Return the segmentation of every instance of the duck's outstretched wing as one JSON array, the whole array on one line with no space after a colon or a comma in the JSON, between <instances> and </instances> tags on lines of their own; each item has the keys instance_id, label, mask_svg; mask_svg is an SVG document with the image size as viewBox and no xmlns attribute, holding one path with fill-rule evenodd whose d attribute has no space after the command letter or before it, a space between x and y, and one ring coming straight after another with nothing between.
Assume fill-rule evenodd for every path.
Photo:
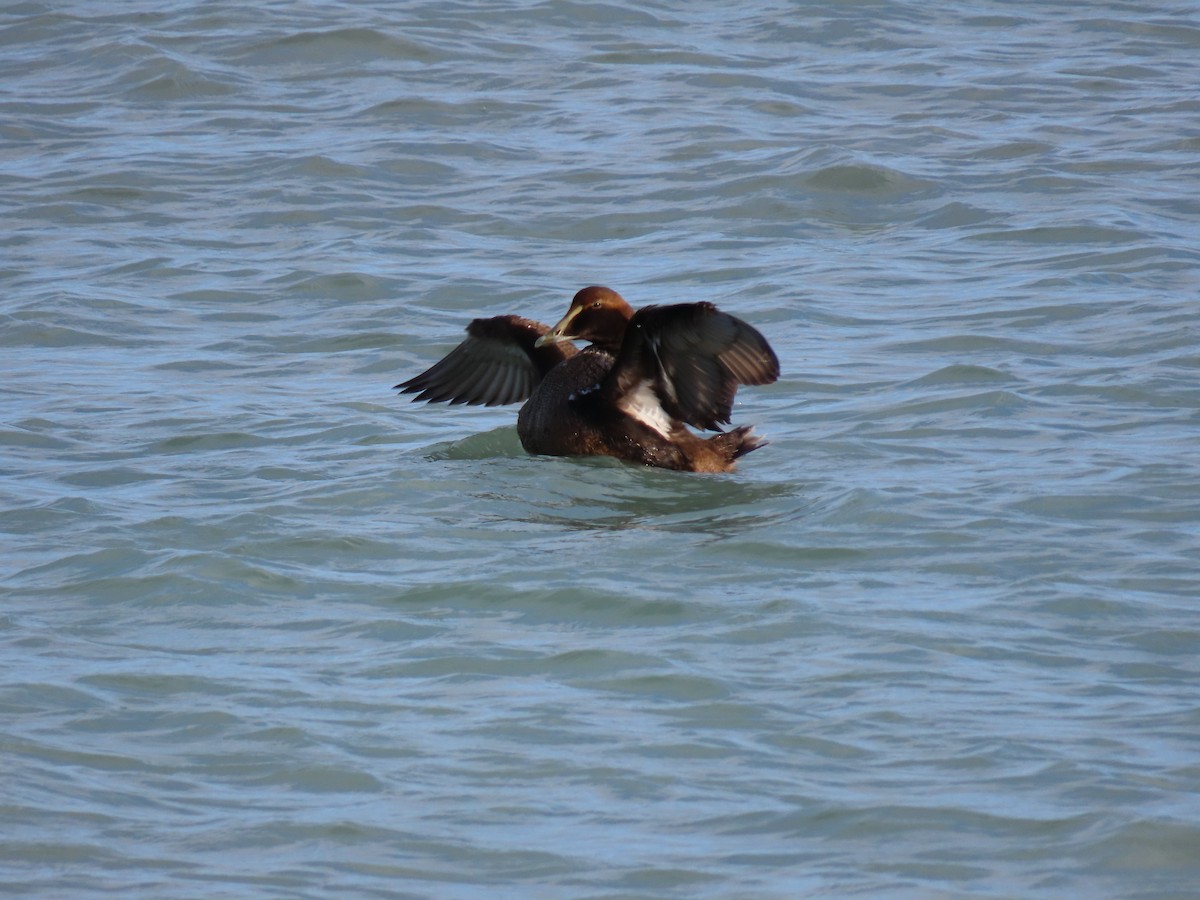
<instances>
[{"instance_id":1,"label":"duck's outstretched wing","mask_svg":"<svg viewBox=\"0 0 1200 900\"><path fill-rule=\"evenodd\" d=\"M733 400L738 384L753 385L771 383L779 377L779 361L765 338L752 326L704 301L664 306L648 306L638 311L628 323L621 349L603 387L613 402L635 415L652 405L655 397L666 415L701 429L721 430L720 425L731 421Z\"/></svg>"},{"instance_id":2,"label":"duck's outstretched wing","mask_svg":"<svg viewBox=\"0 0 1200 900\"><path fill-rule=\"evenodd\" d=\"M509 404L527 399L537 384L549 370L578 351L571 343L555 343L535 348L535 341L550 329L546 325L514 315L472 320L466 329L468 337L444 358L426 371L396 386L402 393L417 393L413 400L491 406Z\"/></svg>"}]
</instances>

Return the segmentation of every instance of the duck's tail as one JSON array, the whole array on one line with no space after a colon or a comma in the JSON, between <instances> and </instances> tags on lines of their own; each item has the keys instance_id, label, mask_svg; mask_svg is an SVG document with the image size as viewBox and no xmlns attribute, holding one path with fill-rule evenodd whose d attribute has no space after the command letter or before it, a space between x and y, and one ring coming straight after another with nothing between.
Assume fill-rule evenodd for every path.
<instances>
[{"instance_id":1,"label":"duck's tail","mask_svg":"<svg viewBox=\"0 0 1200 900\"><path fill-rule=\"evenodd\" d=\"M741 426L717 435L710 439L710 443L720 448L723 455L731 462L755 450L765 446L768 442L753 433L752 426Z\"/></svg>"}]
</instances>

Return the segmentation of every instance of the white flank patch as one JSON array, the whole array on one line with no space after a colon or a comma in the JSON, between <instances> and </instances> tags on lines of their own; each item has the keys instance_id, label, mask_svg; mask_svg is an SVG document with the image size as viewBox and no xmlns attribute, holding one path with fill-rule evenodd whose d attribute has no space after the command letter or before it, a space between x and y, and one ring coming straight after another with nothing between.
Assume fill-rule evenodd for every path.
<instances>
[{"instance_id":1,"label":"white flank patch","mask_svg":"<svg viewBox=\"0 0 1200 900\"><path fill-rule=\"evenodd\" d=\"M661 403L650 382L641 380L635 389L627 394L619 404L619 408L625 413L658 433L665 438L669 438L672 425L671 420L662 407Z\"/></svg>"}]
</instances>

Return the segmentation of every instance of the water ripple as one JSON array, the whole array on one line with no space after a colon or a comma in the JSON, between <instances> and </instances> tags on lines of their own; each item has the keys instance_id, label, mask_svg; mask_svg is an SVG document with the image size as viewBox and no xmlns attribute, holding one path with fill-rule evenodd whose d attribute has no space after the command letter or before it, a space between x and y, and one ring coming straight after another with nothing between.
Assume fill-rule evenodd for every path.
<instances>
[{"instance_id":1,"label":"water ripple","mask_svg":"<svg viewBox=\"0 0 1200 900\"><path fill-rule=\"evenodd\" d=\"M1196 99L1198 27L1180 8L1146 14L1115 3L1011 9L995 4L688 7L610 3L200 6L145 0L126 9L22 3L0 12L4 388L0 650L6 885L19 894L270 894L806 896L1189 896L1197 879L1196 746L1197 327ZM713 300L764 328L784 363L779 383L740 392L734 414L771 440L733 475L701 479L603 461L530 458L518 445L513 411L411 406L389 388L454 345L471 317L514 312L556 321L576 287L609 282L638 303Z\"/></svg>"}]
</instances>

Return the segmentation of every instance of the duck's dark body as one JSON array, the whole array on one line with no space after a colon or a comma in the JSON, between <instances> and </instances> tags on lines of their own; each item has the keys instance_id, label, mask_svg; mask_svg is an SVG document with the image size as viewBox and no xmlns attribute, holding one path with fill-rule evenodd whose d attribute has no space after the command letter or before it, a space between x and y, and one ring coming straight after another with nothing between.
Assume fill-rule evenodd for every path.
<instances>
[{"instance_id":1,"label":"duck's dark body","mask_svg":"<svg viewBox=\"0 0 1200 900\"><path fill-rule=\"evenodd\" d=\"M415 399L492 405L527 398L518 415L518 435L529 453L552 455L604 455L668 469L707 472L730 471L735 459L763 445L745 426L705 438L692 433L684 423L720 431L719 422L727 422L737 383L765 383L776 379L779 365L767 342L753 328L705 303L647 308L636 313L613 291L595 286L578 292L566 317L553 329L512 315L472 321L466 340L434 367L397 387L407 392L419 392ZM579 352L567 341L575 338L592 340L592 345Z\"/></svg>"},{"instance_id":2,"label":"duck's dark body","mask_svg":"<svg viewBox=\"0 0 1200 900\"><path fill-rule=\"evenodd\" d=\"M517 426L522 445L529 453L551 455L615 455L608 452L604 424L586 402L588 389L594 390L611 368L614 357L603 351L589 347L559 364L545 375L519 412Z\"/></svg>"}]
</instances>

